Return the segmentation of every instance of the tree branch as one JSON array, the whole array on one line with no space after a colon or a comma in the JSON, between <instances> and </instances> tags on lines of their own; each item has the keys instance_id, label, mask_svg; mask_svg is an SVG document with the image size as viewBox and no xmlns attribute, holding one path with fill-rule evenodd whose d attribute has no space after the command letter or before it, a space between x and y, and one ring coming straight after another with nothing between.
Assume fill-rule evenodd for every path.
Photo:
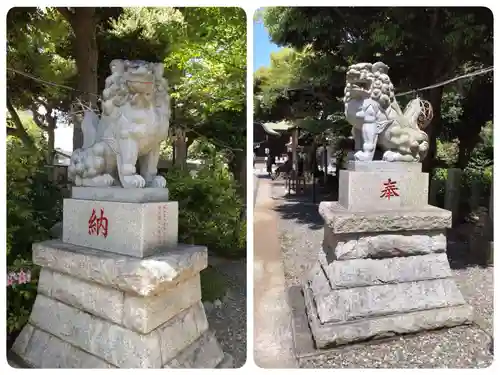
<instances>
[{"instance_id":1,"label":"tree branch","mask_svg":"<svg viewBox=\"0 0 500 375\"><path fill-rule=\"evenodd\" d=\"M11 99L7 96L7 107L12 120L16 127L14 135L18 136L21 140L25 146L34 147L34 142L33 140L26 131L19 116L12 103ZM6 133L9 134L9 129Z\"/></svg>"}]
</instances>

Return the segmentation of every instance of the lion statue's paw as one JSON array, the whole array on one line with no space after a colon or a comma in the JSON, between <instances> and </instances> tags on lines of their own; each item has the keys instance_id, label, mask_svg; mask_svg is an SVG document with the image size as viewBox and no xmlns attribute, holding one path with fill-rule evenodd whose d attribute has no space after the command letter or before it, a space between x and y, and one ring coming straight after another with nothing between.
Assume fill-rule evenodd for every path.
<instances>
[{"instance_id":1,"label":"lion statue's paw","mask_svg":"<svg viewBox=\"0 0 500 375\"><path fill-rule=\"evenodd\" d=\"M154 177L150 184L150 187L157 188L165 188L166 186L166 179L162 176L157 175L157 176Z\"/></svg>"},{"instance_id":2,"label":"lion statue's paw","mask_svg":"<svg viewBox=\"0 0 500 375\"><path fill-rule=\"evenodd\" d=\"M354 159L357 161L370 161L373 159L373 155L371 153L360 150L354 153Z\"/></svg>"},{"instance_id":3,"label":"lion statue's paw","mask_svg":"<svg viewBox=\"0 0 500 375\"><path fill-rule=\"evenodd\" d=\"M141 176L136 174L136 175L123 176L124 188L143 188L145 185L145 179Z\"/></svg>"},{"instance_id":4,"label":"lion statue's paw","mask_svg":"<svg viewBox=\"0 0 500 375\"><path fill-rule=\"evenodd\" d=\"M384 161L393 162L397 160L400 155L397 153L389 150L384 152L382 160Z\"/></svg>"},{"instance_id":5,"label":"lion statue's paw","mask_svg":"<svg viewBox=\"0 0 500 375\"><path fill-rule=\"evenodd\" d=\"M419 160L410 154L402 154L399 152L388 150L383 155L382 161L395 162L412 162L419 161Z\"/></svg>"},{"instance_id":6,"label":"lion statue's paw","mask_svg":"<svg viewBox=\"0 0 500 375\"><path fill-rule=\"evenodd\" d=\"M97 177L99 177L101 181L104 186L111 186L113 185L115 180L114 179L110 174L106 174L102 175Z\"/></svg>"}]
</instances>

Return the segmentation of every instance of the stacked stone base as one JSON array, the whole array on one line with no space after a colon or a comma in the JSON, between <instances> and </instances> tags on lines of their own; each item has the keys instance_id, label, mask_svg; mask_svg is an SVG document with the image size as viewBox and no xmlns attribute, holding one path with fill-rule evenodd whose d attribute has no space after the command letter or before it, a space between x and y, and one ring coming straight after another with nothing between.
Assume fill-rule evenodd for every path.
<instances>
[{"instance_id":1,"label":"stacked stone base","mask_svg":"<svg viewBox=\"0 0 500 375\"><path fill-rule=\"evenodd\" d=\"M363 164L351 164L347 171L341 171L339 182L350 185L349 189L340 189L339 202L321 202L319 210L325 222L323 249L303 288L306 312L316 348L327 348L359 341L421 331L472 323L472 309L466 303L453 277L446 254L446 242L445 229L451 226L451 212L427 205L421 186L414 192L415 186L426 185L426 175L417 171L414 166L400 166L393 163ZM387 205L376 189L369 187L382 185L377 179L381 181L393 180L399 183L399 193ZM424 183L417 183L419 175L423 177ZM367 201L364 209L362 201Z\"/></svg>"},{"instance_id":2,"label":"stacked stone base","mask_svg":"<svg viewBox=\"0 0 500 375\"><path fill-rule=\"evenodd\" d=\"M201 246L178 245L175 249L143 259L95 250L55 240L34 244L33 250L34 263L42 266L37 297L28 323L21 332L12 349L28 366L39 368L203 368L232 367L231 357L224 354L209 327L201 300L199 272L207 266L207 249Z\"/></svg>"}]
</instances>

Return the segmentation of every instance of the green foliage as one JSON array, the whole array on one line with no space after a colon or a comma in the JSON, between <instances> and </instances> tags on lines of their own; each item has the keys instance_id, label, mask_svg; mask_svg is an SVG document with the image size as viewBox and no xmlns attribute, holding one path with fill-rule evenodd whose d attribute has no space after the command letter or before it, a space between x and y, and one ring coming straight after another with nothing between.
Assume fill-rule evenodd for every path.
<instances>
[{"instance_id":1,"label":"green foliage","mask_svg":"<svg viewBox=\"0 0 500 375\"><path fill-rule=\"evenodd\" d=\"M474 203L484 207L489 207L490 189L492 188L493 176L493 123L490 121L484 125L480 134L481 140L474 149L467 165L463 172L460 189L460 208L465 215L476 207L471 207L471 196L477 194L478 201ZM438 154L447 165L446 168L437 168L433 170L432 177L433 183L437 185L437 197L438 205L442 207L444 203L445 187L447 176L447 168L453 167L454 161L456 158L458 145L456 143L444 143L438 142Z\"/></svg>"},{"instance_id":2,"label":"green foliage","mask_svg":"<svg viewBox=\"0 0 500 375\"><path fill-rule=\"evenodd\" d=\"M109 62L117 58L141 59L151 61L165 61L165 74L170 83L174 107L171 125L196 128L196 132L189 133L188 137L192 139L199 133L209 137L223 138L218 148L245 148L246 112L246 15L244 9L233 7L191 7L185 8L163 7L136 7L132 8L95 8L96 34L99 66L97 66L98 84L101 90L109 73ZM7 62L9 67L25 72L49 82L65 85L66 88L48 84L8 71L8 96L17 109L29 109L36 103L36 108L44 102L51 108L59 110L58 120L69 119L73 97L83 95L70 89L77 88L78 77L76 73L74 45L79 44L71 26L57 9L50 8L14 8L9 11L7 22L8 47Z\"/></svg>"},{"instance_id":3,"label":"green foliage","mask_svg":"<svg viewBox=\"0 0 500 375\"><path fill-rule=\"evenodd\" d=\"M76 67L73 59L67 57L68 52L63 49L69 45L69 26L60 14L53 8L12 8L7 15L7 67L18 70L57 84L66 85L73 79L76 73ZM35 102L37 106L48 103L57 109L65 107L64 100L68 95L68 90L58 86L45 84L9 70L7 74L7 89L9 97L17 108L30 108Z\"/></svg>"},{"instance_id":4,"label":"green foliage","mask_svg":"<svg viewBox=\"0 0 500 375\"><path fill-rule=\"evenodd\" d=\"M493 181L493 121L488 121L481 130L480 136L481 140L474 149L464 172L467 177L467 181L471 182L477 180L483 186L482 191L488 191Z\"/></svg>"},{"instance_id":5,"label":"green foliage","mask_svg":"<svg viewBox=\"0 0 500 375\"><path fill-rule=\"evenodd\" d=\"M280 46L291 48L298 53L308 51L294 68L288 87L283 87L282 73L271 66L261 81L256 80L256 93L257 117L276 114L274 121L283 118L311 117L318 118L342 112L342 101L345 78L345 68L350 64L363 61L373 62L379 60L384 61L390 68L391 79L398 92L424 87L479 68L493 65L493 20L491 10L484 7L443 8L433 7L404 8L390 7L269 7L261 11L258 18L263 20L273 42ZM443 141L449 142L456 138L460 139L461 154L458 163L464 166L476 140L477 126L492 118L492 93L491 76L486 75L472 78L447 86L441 101L441 88L423 91L420 95L425 99L431 100L435 115L433 122L429 128L430 142L429 159L436 159L434 140L439 137ZM267 100L267 91L277 93L278 101ZM304 103L308 104L309 112L304 110ZM292 88L286 96L281 94Z\"/></svg>"},{"instance_id":6,"label":"green foliage","mask_svg":"<svg viewBox=\"0 0 500 375\"><path fill-rule=\"evenodd\" d=\"M7 328L9 333L17 331L27 322L36 293L38 270L31 262L32 255L31 250L32 243L50 238L49 230L62 217L62 196L60 191L49 179L49 170L45 167L44 154L39 144L34 150L26 148L17 138L7 137L7 144L7 249L7 265L8 271L30 270L32 275L31 282L27 284L11 286L7 290Z\"/></svg>"},{"instance_id":7,"label":"green foliage","mask_svg":"<svg viewBox=\"0 0 500 375\"><path fill-rule=\"evenodd\" d=\"M177 71L179 78L173 81L172 97L176 103L174 119L183 125L191 127L209 138L216 137L224 144L217 144L219 150L225 147L244 149L246 140L246 15L243 9L232 7L206 7L202 8L180 8L186 23L186 37L179 41L179 47L165 58L165 63L168 70Z\"/></svg>"},{"instance_id":8,"label":"green foliage","mask_svg":"<svg viewBox=\"0 0 500 375\"><path fill-rule=\"evenodd\" d=\"M243 201L238 195L236 189L237 185L227 168L218 160L214 158L212 162L205 163L193 177L189 172L176 169L169 170L166 177L171 199L179 202L179 235L182 242L207 246L210 251L221 256L232 257L244 257L246 252L246 232L241 229L244 225L240 221L240 214L243 207Z\"/></svg>"},{"instance_id":9,"label":"green foliage","mask_svg":"<svg viewBox=\"0 0 500 375\"><path fill-rule=\"evenodd\" d=\"M243 9L234 7L191 7L187 8L124 8L119 18L111 24L110 36L105 39L106 45L117 53L132 49L137 54L164 61L170 85L173 110L171 121L171 127L181 126L193 130L186 133L189 139L204 137L219 140L212 142L218 151L229 149L239 149L242 154L246 144L246 15ZM236 169L233 174L238 178L239 174Z\"/></svg>"},{"instance_id":10,"label":"green foliage","mask_svg":"<svg viewBox=\"0 0 500 375\"><path fill-rule=\"evenodd\" d=\"M458 160L459 144L458 140L454 140L450 142L442 141L438 139L437 142L437 148L436 157L445 165L449 167L453 167Z\"/></svg>"}]
</instances>

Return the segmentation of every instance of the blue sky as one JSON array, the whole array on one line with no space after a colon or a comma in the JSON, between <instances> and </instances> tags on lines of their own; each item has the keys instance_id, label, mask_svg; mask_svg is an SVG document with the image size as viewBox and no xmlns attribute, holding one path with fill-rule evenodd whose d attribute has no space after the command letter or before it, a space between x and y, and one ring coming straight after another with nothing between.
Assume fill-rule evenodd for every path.
<instances>
[{"instance_id":1,"label":"blue sky","mask_svg":"<svg viewBox=\"0 0 500 375\"><path fill-rule=\"evenodd\" d=\"M268 66L270 63L270 54L277 51L281 48L276 45L269 40L268 32L262 22L254 22L254 55L253 60L254 68L254 72L259 68L263 66Z\"/></svg>"}]
</instances>

